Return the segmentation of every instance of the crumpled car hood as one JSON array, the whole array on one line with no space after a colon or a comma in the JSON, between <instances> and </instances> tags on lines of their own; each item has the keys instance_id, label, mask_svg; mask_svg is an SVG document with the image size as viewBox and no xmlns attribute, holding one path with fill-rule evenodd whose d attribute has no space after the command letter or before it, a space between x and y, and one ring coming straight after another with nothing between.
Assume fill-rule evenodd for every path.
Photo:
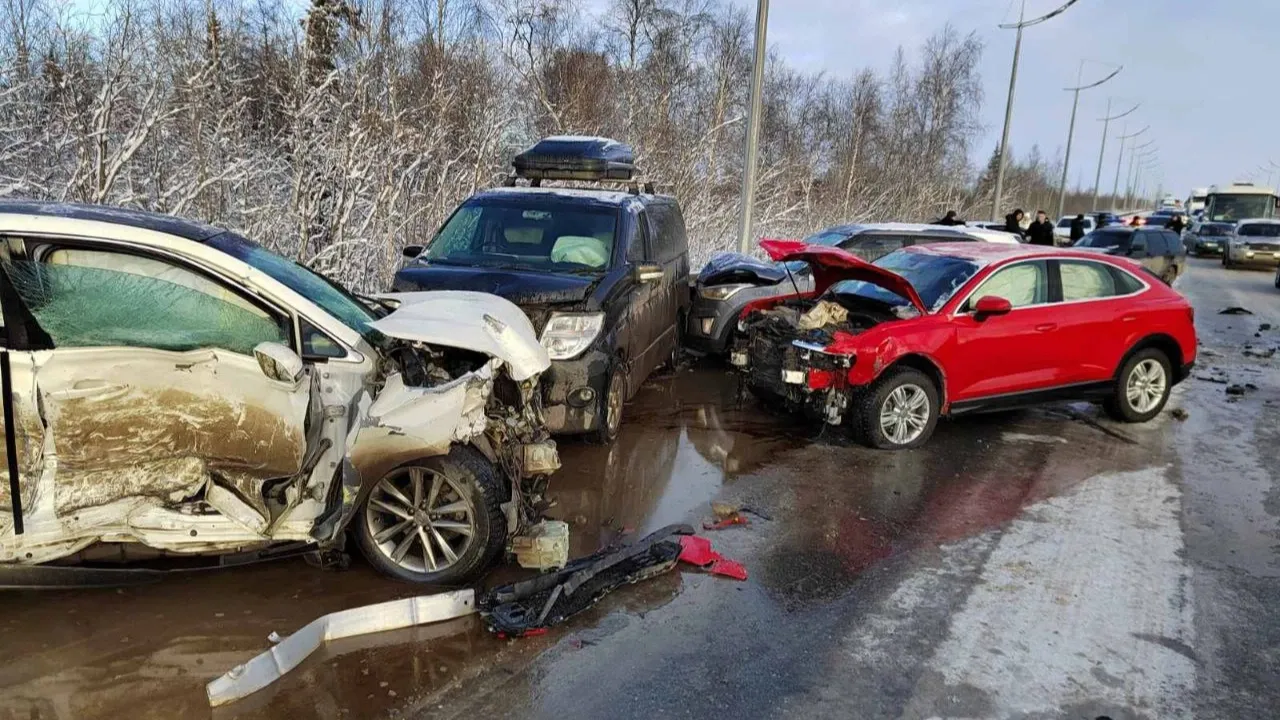
<instances>
[{"instance_id":1,"label":"crumpled car hood","mask_svg":"<svg viewBox=\"0 0 1280 720\"><path fill-rule=\"evenodd\" d=\"M377 297L401 303L396 310L372 324L373 328L389 336L401 339L480 352L499 359L507 364L513 379L523 381L548 369L551 363L530 321L521 309L509 301L492 294L466 291L422 291L384 294Z\"/></svg>"},{"instance_id":2,"label":"crumpled car hood","mask_svg":"<svg viewBox=\"0 0 1280 720\"><path fill-rule=\"evenodd\" d=\"M774 261L804 261L813 271L815 295L821 295L834 283L845 280L862 280L886 289L908 300L922 316L928 312L914 287L902 276L869 263L846 251L832 247L808 244L798 240L765 239L760 242L761 246Z\"/></svg>"},{"instance_id":3,"label":"crumpled car hood","mask_svg":"<svg viewBox=\"0 0 1280 720\"><path fill-rule=\"evenodd\" d=\"M779 283L787 277L787 272L781 265L765 262L751 256L733 252L719 252L712 257L697 276L697 284L702 287L740 283L759 285L770 285Z\"/></svg>"}]
</instances>

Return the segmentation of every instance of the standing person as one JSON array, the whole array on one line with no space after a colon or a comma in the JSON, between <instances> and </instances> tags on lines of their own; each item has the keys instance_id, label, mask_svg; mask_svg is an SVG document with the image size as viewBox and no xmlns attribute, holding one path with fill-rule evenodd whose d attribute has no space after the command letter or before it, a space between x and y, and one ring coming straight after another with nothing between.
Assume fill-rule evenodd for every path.
<instances>
[{"instance_id":1,"label":"standing person","mask_svg":"<svg viewBox=\"0 0 1280 720\"><path fill-rule=\"evenodd\" d=\"M1029 243L1036 245L1053 246L1054 242L1053 229L1054 225L1047 217L1046 212L1038 209L1035 220L1031 223L1027 233Z\"/></svg>"},{"instance_id":2,"label":"standing person","mask_svg":"<svg viewBox=\"0 0 1280 720\"><path fill-rule=\"evenodd\" d=\"M1011 213L1006 216L1006 220L1005 231L1018 235L1020 239L1025 240L1025 232L1021 226L1021 222L1025 216L1021 209L1016 209Z\"/></svg>"},{"instance_id":3,"label":"standing person","mask_svg":"<svg viewBox=\"0 0 1280 720\"><path fill-rule=\"evenodd\" d=\"M953 210L948 210L944 217L934 222L933 225L950 226L957 226L964 225L965 221L957 217L957 212Z\"/></svg>"},{"instance_id":4,"label":"standing person","mask_svg":"<svg viewBox=\"0 0 1280 720\"><path fill-rule=\"evenodd\" d=\"M1186 226L1185 221L1180 213L1176 214L1167 222L1165 227L1181 235Z\"/></svg>"},{"instance_id":5,"label":"standing person","mask_svg":"<svg viewBox=\"0 0 1280 720\"><path fill-rule=\"evenodd\" d=\"M1085 233L1085 218L1083 214L1079 214L1071 221L1070 232L1070 238L1071 244L1074 244L1084 237Z\"/></svg>"}]
</instances>

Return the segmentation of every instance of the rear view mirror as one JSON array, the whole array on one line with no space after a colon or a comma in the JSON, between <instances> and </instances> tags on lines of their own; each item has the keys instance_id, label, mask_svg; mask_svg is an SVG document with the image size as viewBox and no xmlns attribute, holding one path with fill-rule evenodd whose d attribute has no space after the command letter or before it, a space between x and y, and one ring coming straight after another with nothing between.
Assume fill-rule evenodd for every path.
<instances>
[{"instance_id":1,"label":"rear view mirror","mask_svg":"<svg viewBox=\"0 0 1280 720\"><path fill-rule=\"evenodd\" d=\"M403 256L408 259L415 259L421 255L424 250L424 246L420 245L408 245L403 248L402 253Z\"/></svg>"},{"instance_id":2,"label":"rear view mirror","mask_svg":"<svg viewBox=\"0 0 1280 720\"><path fill-rule=\"evenodd\" d=\"M304 370L304 364L301 358L291 349L279 343L269 342L263 342L254 347L254 355L263 373L270 379L295 385L301 378Z\"/></svg>"},{"instance_id":3,"label":"rear view mirror","mask_svg":"<svg viewBox=\"0 0 1280 720\"><path fill-rule=\"evenodd\" d=\"M648 283L660 281L664 276L664 271L661 265L651 264L643 264L636 267L635 272L635 277L638 282L643 283Z\"/></svg>"},{"instance_id":4,"label":"rear view mirror","mask_svg":"<svg viewBox=\"0 0 1280 720\"><path fill-rule=\"evenodd\" d=\"M1012 308L1011 302L1007 299L999 296L991 295L987 295L978 299L975 305L975 314L981 318L1003 315L1011 312Z\"/></svg>"}]
</instances>

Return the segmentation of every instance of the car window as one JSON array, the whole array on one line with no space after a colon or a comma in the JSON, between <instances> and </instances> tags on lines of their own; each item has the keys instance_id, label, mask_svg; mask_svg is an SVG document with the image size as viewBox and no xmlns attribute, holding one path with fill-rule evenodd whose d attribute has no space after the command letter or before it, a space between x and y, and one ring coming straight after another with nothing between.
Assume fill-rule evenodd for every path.
<instances>
[{"instance_id":1,"label":"car window","mask_svg":"<svg viewBox=\"0 0 1280 720\"><path fill-rule=\"evenodd\" d=\"M970 297L969 305L974 304L979 299L985 296L995 296L1007 299L1014 308L1046 303L1048 299L1048 276L1046 264L1042 261L1019 263L999 270L984 281Z\"/></svg>"},{"instance_id":2,"label":"car window","mask_svg":"<svg viewBox=\"0 0 1280 720\"><path fill-rule=\"evenodd\" d=\"M848 251L869 262L874 261L904 247L907 243L903 235L894 235L871 233L862 233L852 237L839 245L840 248Z\"/></svg>"},{"instance_id":3,"label":"car window","mask_svg":"<svg viewBox=\"0 0 1280 720\"><path fill-rule=\"evenodd\" d=\"M619 214L614 208L561 202L549 202L532 205L526 200L486 201L462 207L451 217L427 246L421 257L428 262L483 267L574 273L601 273L609 266Z\"/></svg>"},{"instance_id":4,"label":"car window","mask_svg":"<svg viewBox=\"0 0 1280 720\"><path fill-rule=\"evenodd\" d=\"M1165 242L1165 253L1176 253L1181 240L1178 234L1172 231L1167 230L1162 232Z\"/></svg>"},{"instance_id":5,"label":"car window","mask_svg":"<svg viewBox=\"0 0 1280 720\"><path fill-rule=\"evenodd\" d=\"M627 251L627 261L637 264L646 262L651 257L649 249L651 245L649 232L650 224L646 211L641 211L636 217L632 239Z\"/></svg>"},{"instance_id":6,"label":"car window","mask_svg":"<svg viewBox=\"0 0 1280 720\"><path fill-rule=\"evenodd\" d=\"M1130 251L1139 251L1139 254L1146 253L1148 247L1146 237L1146 233L1134 233L1131 240Z\"/></svg>"},{"instance_id":7,"label":"car window","mask_svg":"<svg viewBox=\"0 0 1280 720\"><path fill-rule=\"evenodd\" d=\"M1110 297L1124 293L1118 285L1116 277L1110 271L1109 267L1098 263L1063 260L1059 264L1063 300L1068 301Z\"/></svg>"},{"instance_id":8,"label":"car window","mask_svg":"<svg viewBox=\"0 0 1280 720\"><path fill-rule=\"evenodd\" d=\"M340 358L346 357L347 353L343 346L304 318L300 322L300 330L302 350L302 358L307 359L317 359Z\"/></svg>"},{"instance_id":9,"label":"car window","mask_svg":"<svg viewBox=\"0 0 1280 720\"><path fill-rule=\"evenodd\" d=\"M891 271L904 278L916 291L926 309L936 312L980 270L980 266L968 260L942 255L902 250L890 254L876 261L874 265ZM908 305L907 299L873 283L861 280L843 280L832 285L830 292L840 294L851 294L878 301L892 307Z\"/></svg>"},{"instance_id":10,"label":"car window","mask_svg":"<svg viewBox=\"0 0 1280 720\"><path fill-rule=\"evenodd\" d=\"M1108 266L1116 285L1118 295L1127 295L1135 293L1143 289L1143 284L1136 277L1129 273L1113 266Z\"/></svg>"},{"instance_id":11,"label":"car window","mask_svg":"<svg viewBox=\"0 0 1280 720\"><path fill-rule=\"evenodd\" d=\"M649 213L653 229L651 237L654 247L654 256L657 261L665 263L674 259L686 252L687 244L683 218L677 206L664 203L650 206Z\"/></svg>"},{"instance_id":12,"label":"car window","mask_svg":"<svg viewBox=\"0 0 1280 720\"><path fill-rule=\"evenodd\" d=\"M1070 228L1072 222L1072 218L1061 218L1056 227L1061 228Z\"/></svg>"},{"instance_id":13,"label":"car window","mask_svg":"<svg viewBox=\"0 0 1280 720\"><path fill-rule=\"evenodd\" d=\"M168 261L112 251L60 248L32 260L13 261L8 269L16 291L56 347L141 347L177 351L214 347L247 355L261 342L289 343L288 322L264 310L220 282Z\"/></svg>"},{"instance_id":14,"label":"car window","mask_svg":"<svg viewBox=\"0 0 1280 720\"><path fill-rule=\"evenodd\" d=\"M1280 223L1258 223L1254 224L1247 224L1241 225L1237 231L1237 236L1248 237L1280 237Z\"/></svg>"},{"instance_id":15,"label":"car window","mask_svg":"<svg viewBox=\"0 0 1280 720\"><path fill-rule=\"evenodd\" d=\"M1083 237L1076 245L1082 247L1105 248L1125 247L1131 235L1130 231L1101 229L1090 233Z\"/></svg>"}]
</instances>

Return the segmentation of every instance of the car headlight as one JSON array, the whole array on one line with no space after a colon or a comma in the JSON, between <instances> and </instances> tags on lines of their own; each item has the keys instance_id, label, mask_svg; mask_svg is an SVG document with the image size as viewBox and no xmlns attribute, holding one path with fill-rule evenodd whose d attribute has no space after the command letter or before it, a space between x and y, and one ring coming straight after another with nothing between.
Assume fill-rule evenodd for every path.
<instances>
[{"instance_id":1,"label":"car headlight","mask_svg":"<svg viewBox=\"0 0 1280 720\"><path fill-rule=\"evenodd\" d=\"M749 288L754 286L747 284L730 284L699 288L699 292L700 296L708 300L719 301L725 300L742 290Z\"/></svg>"},{"instance_id":2,"label":"car headlight","mask_svg":"<svg viewBox=\"0 0 1280 720\"><path fill-rule=\"evenodd\" d=\"M549 319L541 337L541 343L552 360L567 360L572 359L583 353L594 341L603 327L604 313L553 313Z\"/></svg>"}]
</instances>

